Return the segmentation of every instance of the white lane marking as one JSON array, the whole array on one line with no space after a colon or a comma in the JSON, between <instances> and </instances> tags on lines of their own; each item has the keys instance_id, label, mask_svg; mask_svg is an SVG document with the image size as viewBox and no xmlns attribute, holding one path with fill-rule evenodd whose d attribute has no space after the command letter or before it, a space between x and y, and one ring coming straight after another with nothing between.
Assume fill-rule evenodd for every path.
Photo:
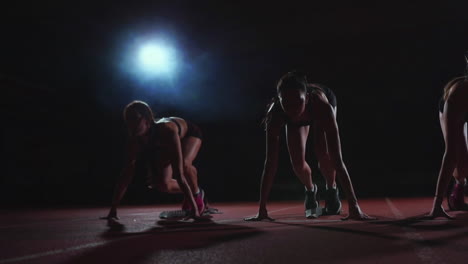
<instances>
[{"instance_id":1,"label":"white lane marking","mask_svg":"<svg viewBox=\"0 0 468 264\"><path fill-rule=\"evenodd\" d=\"M413 228L405 226L402 226L403 231L405 236L408 240L413 241L412 245L413 245L415 252L419 259L424 263L437 264L441 264L446 263L429 247L421 244L426 241L420 233L415 232ZM403 219L404 217L403 213L398 209L391 200L387 197L385 198L386 202L394 216L399 219Z\"/></svg>"},{"instance_id":2,"label":"white lane marking","mask_svg":"<svg viewBox=\"0 0 468 264\"><path fill-rule=\"evenodd\" d=\"M17 262L22 261L29 260L41 257L49 256L69 252L75 251L88 248L91 248L103 245L107 243L108 242L94 242L96 243L91 243L63 249L53 250L35 254L22 256L22 257L11 258L9 259L0 260L0 264ZM119 240L123 240L125 239L121 239Z\"/></svg>"},{"instance_id":3,"label":"white lane marking","mask_svg":"<svg viewBox=\"0 0 468 264\"><path fill-rule=\"evenodd\" d=\"M54 224L58 222L65 222L88 221L93 221L100 218L89 217L88 218L68 219L54 219L37 222L26 223L22 224L17 224L4 226L0 226L0 229L7 229L19 227L30 226L41 225ZM160 215L158 214L165 210L160 211L145 212L139 213L124 214L122 218L124 219L129 216L153 215ZM270 211L270 213L273 213L293 208L300 207L301 206L295 206L293 207L283 208L278 210Z\"/></svg>"},{"instance_id":4,"label":"white lane marking","mask_svg":"<svg viewBox=\"0 0 468 264\"><path fill-rule=\"evenodd\" d=\"M10 225L4 226L0 226L0 229L6 229L20 227L28 226L41 225L54 224L58 222L65 222L70 223L68 222L85 221L93 221L97 219L100 220L103 220L98 217L89 217L85 218L67 219L52 219L36 222L27 223ZM139 213L125 214L124 217L127 216L134 216L143 215L154 214L158 215L158 214L163 211L152 211L154 212Z\"/></svg>"},{"instance_id":5,"label":"white lane marking","mask_svg":"<svg viewBox=\"0 0 468 264\"><path fill-rule=\"evenodd\" d=\"M96 218L81 218L77 219L59 219L44 221L35 222L20 224L4 226L0 226L0 229L8 229L12 228L30 226L41 225L54 224L58 222L74 222L81 221L96 220Z\"/></svg>"},{"instance_id":6,"label":"white lane marking","mask_svg":"<svg viewBox=\"0 0 468 264\"><path fill-rule=\"evenodd\" d=\"M42 257L55 255L70 252L76 251L84 249L98 247L106 244L135 238L135 235L130 237L126 237L110 241L96 242L67 248L54 250L18 257L0 260L0 264L8 263L12 263L22 261L34 259ZM242 221L242 218L238 219L227 219L221 220L214 222L222 222L224 223L229 222L233 222ZM298 205L293 207L289 207L276 210L270 212L272 213L287 210L293 208L299 207ZM157 233L162 232L162 233L169 232L177 230L177 229L173 229L169 230L162 230ZM145 233L138 236L146 236L155 234L151 232L149 233ZM146 213L137 213L131 215L141 215ZM183 229L185 231L190 231L190 229ZM183 230L181 228L178 230ZM154 212L150 213L153 214Z\"/></svg>"},{"instance_id":7,"label":"white lane marking","mask_svg":"<svg viewBox=\"0 0 468 264\"><path fill-rule=\"evenodd\" d=\"M275 221L282 223L282 222L289 223L325 223L340 222L344 222L344 221L339 219L337 220L323 220L313 219L315 220L310 219L306 219L302 220L298 219L293 219L295 220L285 220Z\"/></svg>"}]
</instances>

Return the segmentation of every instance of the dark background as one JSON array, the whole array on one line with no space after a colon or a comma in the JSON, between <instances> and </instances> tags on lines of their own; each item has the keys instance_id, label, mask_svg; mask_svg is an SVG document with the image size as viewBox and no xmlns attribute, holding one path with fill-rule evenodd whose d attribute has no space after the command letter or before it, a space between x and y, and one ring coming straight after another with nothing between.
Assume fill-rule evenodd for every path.
<instances>
[{"instance_id":1,"label":"dark background","mask_svg":"<svg viewBox=\"0 0 468 264\"><path fill-rule=\"evenodd\" d=\"M197 162L201 184L212 201L257 200L264 155L264 134L260 124L266 105L274 93L275 83L283 73L295 68L306 70L310 81L325 84L335 91L338 101L338 117L344 158L359 197L433 195L443 150L443 140L439 126L437 104L446 81L465 72L464 52L468 50L468 28L467 3L443 1L433 4L367 5L284 2L280 4L226 4L191 1L127 4L105 1L88 2L48 1L39 3L24 3L2 7L0 58L0 81L2 107L0 197L2 206L61 205L106 205L110 203L114 183L121 170L126 130L121 117L123 107L133 99L145 100L159 116L181 116L198 124L204 130L205 140ZM173 84L156 80L142 81L125 70L125 60L132 40L160 32L173 36L184 57L184 67ZM279 169L271 199L302 199L303 189L291 169L283 140ZM181 196L171 196L145 190L141 177L137 177L123 203L137 204L180 200ZM313 178L323 187L324 181L315 169Z\"/></svg>"}]
</instances>

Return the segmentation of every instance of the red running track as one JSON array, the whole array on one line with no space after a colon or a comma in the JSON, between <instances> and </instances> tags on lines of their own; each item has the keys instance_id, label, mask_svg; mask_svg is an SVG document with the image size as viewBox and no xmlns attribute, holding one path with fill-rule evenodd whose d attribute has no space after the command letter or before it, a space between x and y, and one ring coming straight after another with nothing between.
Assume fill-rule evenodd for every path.
<instances>
[{"instance_id":1,"label":"red running track","mask_svg":"<svg viewBox=\"0 0 468 264\"><path fill-rule=\"evenodd\" d=\"M450 212L457 217L453 220L442 219L419 221L414 218L428 212L432 202L432 198L393 199L377 199L361 200L361 207L367 213L379 218L375 221L368 222L352 221L341 221L339 216L323 216L315 220L304 219L302 201L269 203L269 212L276 222L244 222L243 217L254 215L257 209L257 203L211 204L225 213L214 215L213 222L163 222L158 219L159 212L170 209L177 209L178 205L166 206L122 207L119 212L124 229L114 230L106 226L106 221L97 219L107 213L108 208L57 209L1 211L0 224L0 263L113 263L261 263L458 263L468 263L468 212Z\"/></svg>"}]
</instances>

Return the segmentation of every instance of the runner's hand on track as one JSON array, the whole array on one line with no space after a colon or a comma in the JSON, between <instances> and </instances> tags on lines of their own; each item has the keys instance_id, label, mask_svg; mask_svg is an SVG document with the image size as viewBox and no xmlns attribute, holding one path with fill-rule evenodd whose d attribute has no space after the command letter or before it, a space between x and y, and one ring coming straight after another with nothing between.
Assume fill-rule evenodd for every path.
<instances>
[{"instance_id":1,"label":"runner's hand on track","mask_svg":"<svg viewBox=\"0 0 468 264\"><path fill-rule=\"evenodd\" d=\"M367 214L363 213L358 204L354 205L356 206L350 207L348 216L347 216L341 219L344 220L357 220L366 221L371 220L375 220L378 218L369 216Z\"/></svg>"},{"instance_id":2,"label":"runner's hand on track","mask_svg":"<svg viewBox=\"0 0 468 264\"><path fill-rule=\"evenodd\" d=\"M267 220L271 221L275 221L274 219L268 216L268 213L266 209L264 210L260 209L258 214L256 216L244 218L244 221L261 221L266 219Z\"/></svg>"},{"instance_id":3,"label":"runner's hand on track","mask_svg":"<svg viewBox=\"0 0 468 264\"><path fill-rule=\"evenodd\" d=\"M448 219L454 219L456 218L452 216L447 213L442 206L443 205L433 207L430 213L422 217L421 219L431 220L436 218L439 217L444 217Z\"/></svg>"}]
</instances>

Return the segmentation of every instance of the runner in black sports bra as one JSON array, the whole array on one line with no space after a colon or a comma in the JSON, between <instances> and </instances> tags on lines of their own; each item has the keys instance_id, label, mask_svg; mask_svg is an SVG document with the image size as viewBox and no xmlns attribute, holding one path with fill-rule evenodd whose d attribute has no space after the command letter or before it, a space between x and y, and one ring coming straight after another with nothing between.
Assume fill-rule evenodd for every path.
<instances>
[{"instance_id":1,"label":"runner in black sports bra","mask_svg":"<svg viewBox=\"0 0 468 264\"><path fill-rule=\"evenodd\" d=\"M258 221L264 219L271 219L268 215L266 205L276 171L278 158L280 129L285 126L286 130L288 147L293 170L305 187L305 217L310 218L316 218L323 214L341 214L341 204L335 181L335 175L339 179L348 199L349 207L349 214L346 218L363 220L374 219L361 211L346 168L342 159L340 142L336 118L336 98L333 92L325 86L317 84L309 84L305 76L296 72L290 72L283 76L277 84L277 94L267 107L267 112L263 122L265 126L267 142L266 151L266 158L261 183L259 212L256 216L244 219L248 221ZM312 183L311 170L305 159L306 143L310 128L312 131L315 150L320 169L327 180L326 205L323 211L319 206L317 199L317 185Z\"/></svg>"},{"instance_id":2,"label":"runner in black sports bra","mask_svg":"<svg viewBox=\"0 0 468 264\"><path fill-rule=\"evenodd\" d=\"M195 137L201 139L199 140L203 140L203 138L201 130L198 126L191 122L190 121L179 118L173 117L168 117L166 118L162 118L159 120L168 120L175 123L177 125L178 129L178 133L181 138L183 138L181 132L182 134L182 127L180 123L181 122L185 121L185 122L187 126L187 132L184 137Z\"/></svg>"},{"instance_id":3,"label":"runner in black sports bra","mask_svg":"<svg viewBox=\"0 0 468 264\"><path fill-rule=\"evenodd\" d=\"M445 103L444 97L442 96L439 101L439 113L442 115L444 111ZM468 122L468 113L467 113L464 118L465 122ZM460 79L460 81L465 80L466 82L466 80L463 76L463 79Z\"/></svg>"},{"instance_id":4,"label":"runner in black sports bra","mask_svg":"<svg viewBox=\"0 0 468 264\"><path fill-rule=\"evenodd\" d=\"M439 103L439 115L440 123L446 145L441 167L439 173L438 181L432 211L425 217L429 218L442 217L453 218L446 213L442 205L443 199L447 191L449 183L452 177L456 180L452 188L448 194L448 205L451 210L468 210L468 206L464 200L466 184L466 178L468 175L468 130L467 126L468 118L468 57L467 60L467 75L455 78L447 83L444 89L444 94Z\"/></svg>"},{"instance_id":5,"label":"runner in black sports bra","mask_svg":"<svg viewBox=\"0 0 468 264\"><path fill-rule=\"evenodd\" d=\"M281 107L278 96L277 96L272 99L272 103L268 106L270 109L267 114L267 119L270 119L272 114L276 112L278 114L283 116L286 122L286 124L296 126L306 126L313 125L313 119L309 120L297 122L293 122L285 113ZM310 95L315 95L324 94L327 100L332 107L336 109L337 105L337 101L336 97L334 93L331 89L324 85L318 84L307 84L307 93ZM307 106L308 111L312 111L311 108L312 104L310 102ZM266 119L264 122L268 122Z\"/></svg>"},{"instance_id":6,"label":"runner in black sports bra","mask_svg":"<svg viewBox=\"0 0 468 264\"><path fill-rule=\"evenodd\" d=\"M204 197L204 191L198 187L198 180L197 171L192 162L196 157L200 149L203 137L200 128L194 124L181 118L173 117L155 119L149 106L141 101L134 101L127 105L124 111L124 119L128 128L129 140L127 151L127 157L122 174L116 186L110 211L106 218L113 221L117 219L117 207L126 191L127 186L133 179L136 163L143 164L149 170L148 181L148 187L154 187L161 191L171 193L184 193L186 197L181 208L193 217L199 217L207 207Z\"/></svg>"}]
</instances>

